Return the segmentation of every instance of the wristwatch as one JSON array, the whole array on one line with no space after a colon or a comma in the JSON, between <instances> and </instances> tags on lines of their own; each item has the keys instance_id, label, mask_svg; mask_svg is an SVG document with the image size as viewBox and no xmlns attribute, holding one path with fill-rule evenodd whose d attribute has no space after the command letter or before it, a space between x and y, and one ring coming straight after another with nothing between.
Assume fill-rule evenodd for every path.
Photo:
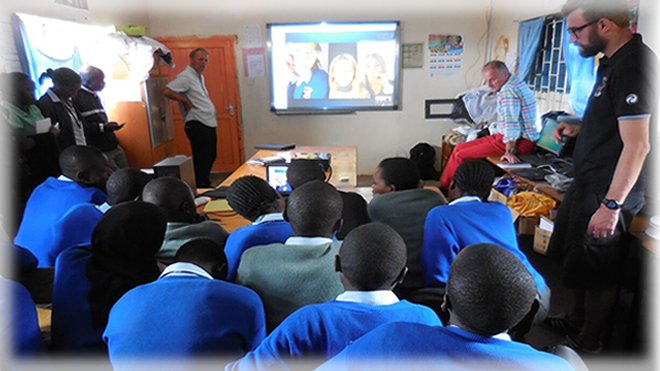
<instances>
[{"instance_id":1,"label":"wristwatch","mask_svg":"<svg viewBox=\"0 0 660 371\"><path fill-rule=\"evenodd\" d=\"M611 210L617 210L621 209L622 206L617 200L605 198L602 200L602 204L606 206L606 208L610 209Z\"/></svg>"},{"instance_id":2,"label":"wristwatch","mask_svg":"<svg viewBox=\"0 0 660 371\"><path fill-rule=\"evenodd\" d=\"M508 153L516 154L516 149L514 148L510 148L505 150L507 154Z\"/></svg>"}]
</instances>

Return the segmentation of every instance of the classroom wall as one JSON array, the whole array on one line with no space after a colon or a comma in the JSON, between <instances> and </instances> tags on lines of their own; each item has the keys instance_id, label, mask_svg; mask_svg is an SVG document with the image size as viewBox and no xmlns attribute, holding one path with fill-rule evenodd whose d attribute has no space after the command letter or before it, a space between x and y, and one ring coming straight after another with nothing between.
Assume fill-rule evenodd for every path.
<instances>
[{"instance_id":1,"label":"classroom wall","mask_svg":"<svg viewBox=\"0 0 660 371\"><path fill-rule=\"evenodd\" d=\"M339 0L328 2L304 2L288 0L274 1L269 0L235 1L220 6L209 6L206 0L189 0L185 2L166 0L148 0L150 36L182 36L239 35L236 49L243 118L243 132L246 156L254 154L254 144L269 142L293 142L300 145L355 145L358 149L358 174L370 174L382 158L398 155L407 156L410 148L419 141L427 141L433 144L441 144L441 136L456 125L449 120L424 120L424 99L452 98L461 92L480 84L480 69L485 57L486 10L490 0L470 0L452 4L445 2L406 2L364 0L360 1ZM244 25L260 24L265 47L267 23L290 22L313 22L324 21L400 20L402 25L402 38L404 43L424 42L430 34L461 34L466 43L465 61L460 77L429 78L428 69L403 69L401 110L392 112L361 112L349 115L312 115L278 116L270 112L269 77L249 78L244 77L241 48Z\"/></svg>"}]
</instances>

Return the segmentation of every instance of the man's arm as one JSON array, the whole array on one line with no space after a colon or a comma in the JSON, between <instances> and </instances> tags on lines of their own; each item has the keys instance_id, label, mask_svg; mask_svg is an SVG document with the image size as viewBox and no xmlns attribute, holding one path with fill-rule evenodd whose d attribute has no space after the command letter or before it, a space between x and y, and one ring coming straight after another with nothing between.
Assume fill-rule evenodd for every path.
<instances>
[{"instance_id":1,"label":"man's arm","mask_svg":"<svg viewBox=\"0 0 660 371\"><path fill-rule=\"evenodd\" d=\"M167 98L181 103L184 104L185 110L187 112L191 110L192 108L196 108L190 100L186 97L182 95L175 92L166 86L163 91L163 95Z\"/></svg>"},{"instance_id":2,"label":"man's arm","mask_svg":"<svg viewBox=\"0 0 660 371\"><path fill-rule=\"evenodd\" d=\"M619 128L621 139L623 143L623 148L615 169L614 175L605 198L616 200L623 203L632 189L640 174L646 157L650 150L649 133L650 117L624 120L619 120ZM606 237L613 234L620 210L611 210L602 205L591 217L588 228L588 233L597 238Z\"/></svg>"},{"instance_id":3,"label":"man's arm","mask_svg":"<svg viewBox=\"0 0 660 371\"><path fill-rule=\"evenodd\" d=\"M504 89L499 93L498 106L498 120L502 123L504 131L504 136L503 140L505 145L505 153L501 156L500 161L505 161L509 163L518 163L520 161L515 154L515 145L517 140L520 136L522 130L520 120L522 105L521 98L509 90Z\"/></svg>"}]
</instances>

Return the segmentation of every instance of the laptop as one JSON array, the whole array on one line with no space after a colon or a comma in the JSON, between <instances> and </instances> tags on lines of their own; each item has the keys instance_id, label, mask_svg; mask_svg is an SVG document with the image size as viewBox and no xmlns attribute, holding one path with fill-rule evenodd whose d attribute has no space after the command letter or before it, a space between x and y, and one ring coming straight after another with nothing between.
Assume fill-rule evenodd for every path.
<instances>
[{"instance_id":1,"label":"laptop","mask_svg":"<svg viewBox=\"0 0 660 371\"><path fill-rule=\"evenodd\" d=\"M270 165L267 165L266 169L267 177L267 182L282 195L289 195L292 190L291 186L287 183L287 176L288 164L274 164Z\"/></svg>"},{"instance_id":2,"label":"laptop","mask_svg":"<svg viewBox=\"0 0 660 371\"><path fill-rule=\"evenodd\" d=\"M553 138L552 135L554 131L560 122L552 118L546 118L544 126L536 145L539 149L537 153L518 156L521 161L528 163L534 166L550 165L559 158L570 158L574 143L574 138L565 138L565 140L560 143L556 143ZM564 162L571 162L569 161L561 161Z\"/></svg>"}]
</instances>

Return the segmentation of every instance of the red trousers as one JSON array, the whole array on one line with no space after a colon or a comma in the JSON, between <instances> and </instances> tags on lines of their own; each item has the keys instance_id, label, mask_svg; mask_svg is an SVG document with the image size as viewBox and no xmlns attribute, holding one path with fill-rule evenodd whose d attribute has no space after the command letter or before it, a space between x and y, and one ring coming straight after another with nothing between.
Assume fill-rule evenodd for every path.
<instances>
[{"instance_id":1,"label":"red trousers","mask_svg":"<svg viewBox=\"0 0 660 371\"><path fill-rule=\"evenodd\" d=\"M449 189L452 179L457 168L464 162L472 160L476 160L491 156L502 156L505 152L505 147L502 134L494 134L470 141L458 144L454 149L443 172L439 182L440 186L445 189ZM532 151L535 147L534 143L524 138L519 138L516 143L516 152L520 154L526 154Z\"/></svg>"}]
</instances>

